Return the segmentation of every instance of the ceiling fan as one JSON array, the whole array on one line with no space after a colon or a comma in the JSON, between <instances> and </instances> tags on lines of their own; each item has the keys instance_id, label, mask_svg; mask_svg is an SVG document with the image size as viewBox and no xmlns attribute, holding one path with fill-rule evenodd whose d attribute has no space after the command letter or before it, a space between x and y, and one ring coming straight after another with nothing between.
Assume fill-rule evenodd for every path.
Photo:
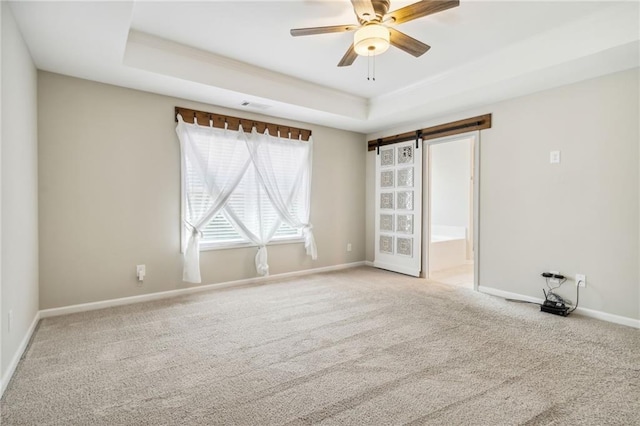
<instances>
[{"instance_id":1,"label":"ceiling fan","mask_svg":"<svg viewBox=\"0 0 640 426\"><path fill-rule=\"evenodd\" d=\"M339 67L348 66L354 62L358 55L367 56L374 56L385 52L391 44L417 58L429 50L430 46L415 39L388 25L396 25L458 6L460 0L423 0L388 13L390 5L390 0L351 0L359 25L352 24L331 26L303 28L290 30L292 37L339 32L348 32L355 31L354 41L338 64Z\"/></svg>"}]
</instances>

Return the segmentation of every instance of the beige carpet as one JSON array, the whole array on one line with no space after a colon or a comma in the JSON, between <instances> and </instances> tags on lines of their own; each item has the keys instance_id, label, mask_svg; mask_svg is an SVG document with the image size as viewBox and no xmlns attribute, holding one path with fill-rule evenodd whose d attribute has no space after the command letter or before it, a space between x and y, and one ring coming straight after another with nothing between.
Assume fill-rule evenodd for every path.
<instances>
[{"instance_id":1,"label":"beige carpet","mask_svg":"<svg viewBox=\"0 0 640 426\"><path fill-rule=\"evenodd\" d=\"M473 289L474 281L474 264L466 264L438 271L435 271L430 274L430 280L436 282L464 287L469 289Z\"/></svg>"},{"instance_id":2,"label":"beige carpet","mask_svg":"<svg viewBox=\"0 0 640 426\"><path fill-rule=\"evenodd\" d=\"M173 299L47 319L42 321L1 402L2 425L397 425L518 425L640 425L640 353L638 330L578 316L563 318L539 312L537 306L511 303L454 286L433 283L366 267L257 286L222 290Z\"/></svg>"}]
</instances>

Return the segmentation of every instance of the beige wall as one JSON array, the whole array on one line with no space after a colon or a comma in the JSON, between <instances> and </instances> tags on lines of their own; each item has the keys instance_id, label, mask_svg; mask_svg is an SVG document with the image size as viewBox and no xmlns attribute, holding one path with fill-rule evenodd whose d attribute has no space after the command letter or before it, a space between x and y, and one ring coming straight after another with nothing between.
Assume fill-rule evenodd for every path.
<instances>
[{"instance_id":1,"label":"beige wall","mask_svg":"<svg viewBox=\"0 0 640 426\"><path fill-rule=\"evenodd\" d=\"M18 29L10 8L6 2L2 2L2 92L1 97L2 111L1 176L1 311L0 319L1 331L1 376L6 379L7 368L16 355L38 311L38 231L37 156L36 103L37 73L27 48ZM8 315L11 310L13 314L13 321L9 332Z\"/></svg>"},{"instance_id":2,"label":"beige wall","mask_svg":"<svg viewBox=\"0 0 640 426\"><path fill-rule=\"evenodd\" d=\"M87 81L41 71L38 75L40 206L40 307L44 309L168 290L184 288L180 247L180 159L174 119L174 105L308 128L313 131L314 151L311 218L318 248L318 261L307 258L302 243L269 246L270 273L275 274L360 261L364 260L365 171L364 136L360 134L238 111ZM201 252L202 282L208 284L255 277L254 257L257 248L243 248ZM143 285L138 287L135 276L135 264L147 264L147 276ZM352 242L353 250L348 253L345 246Z\"/></svg>"},{"instance_id":3,"label":"beige wall","mask_svg":"<svg viewBox=\"0 0 640 426\"><path fill-rule=\"evenodd\" d=\"M514 99L389 132L391 134L483 113L493 113L493 128L481 132L480 203L480 285L514 293L541 298L544 281L539 275L545 270L557 270L572 277L577 273L587 274L587 288L580 294L580 306L640 320L639 249L639 79L638 68ZM367 185L367 260L373 260L373 188ZM573 281L563 285L561 293L573 300L576 296ZM560 165L549 165L549 152L560 149L562 160ZM367 175L371 176L375 153L367 153ZM368 135L369 140L383 135Z\"/></svg>"}]
</instances>

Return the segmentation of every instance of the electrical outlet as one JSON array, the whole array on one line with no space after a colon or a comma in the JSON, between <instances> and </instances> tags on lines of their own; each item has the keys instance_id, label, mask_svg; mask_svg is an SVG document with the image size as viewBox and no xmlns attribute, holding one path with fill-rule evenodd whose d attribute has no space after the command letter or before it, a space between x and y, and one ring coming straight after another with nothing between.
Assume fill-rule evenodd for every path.
<instances>
[{"instance_id":1,"label":"electrical outlet","mask_svg":"<svg viewBox=\"0 0 640 426\"><path fill-rule=\"evenodd\" d=\"M136 265L136 273L138 280L138 281L142 282L143 281L146 274L146 265L142 264L144 265Z\"/></svg>"},{"instance_id":2,"label":"electrical outlet","mask_svg":"<svg viewBox=\"0 0 640 426\"><path fill-rule=\"evenodd\" d=\"M8 332L10 333L12 328L13 318L13 311L11 310L9 310L8 315Z\"/></svg>"},{"instance_id":3,"label":"electrical outlet","mask_svg":"<svg viewBox=\"0 0 640 426\"><path fill-rule=\"evenodd\" d=\"M347 245L347 252L351 252L352 250L352 245L353 244L349 243Z\"/></svg>"},{"instance_id":4,"label":"electrical outlet","mask_svg":"<svg viewBox=\"0 0 640 426\"><path fill-rule=\"evenodd\" d=\"M586 275L582 274L576 274L575 277L575 282L578 287L586 287Z\"/></svg>"}]
</instances>

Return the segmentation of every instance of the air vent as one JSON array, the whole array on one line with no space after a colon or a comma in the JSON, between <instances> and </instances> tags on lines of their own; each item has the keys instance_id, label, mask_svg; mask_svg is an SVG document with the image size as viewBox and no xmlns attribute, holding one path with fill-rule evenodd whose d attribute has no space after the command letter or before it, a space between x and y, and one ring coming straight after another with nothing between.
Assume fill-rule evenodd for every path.
<instances>
[{"instance_id":1,"label":"air vent","mask_svg":"<svg viewBox=\"0 0 640 426\"><path fill-rule=\"evenodd\" d=\"M241 106L248 108L250 108L264 110L271 108L271 106L266 104L256 103L257 102L242 101Z\"/></svg>"}]
</instances>

